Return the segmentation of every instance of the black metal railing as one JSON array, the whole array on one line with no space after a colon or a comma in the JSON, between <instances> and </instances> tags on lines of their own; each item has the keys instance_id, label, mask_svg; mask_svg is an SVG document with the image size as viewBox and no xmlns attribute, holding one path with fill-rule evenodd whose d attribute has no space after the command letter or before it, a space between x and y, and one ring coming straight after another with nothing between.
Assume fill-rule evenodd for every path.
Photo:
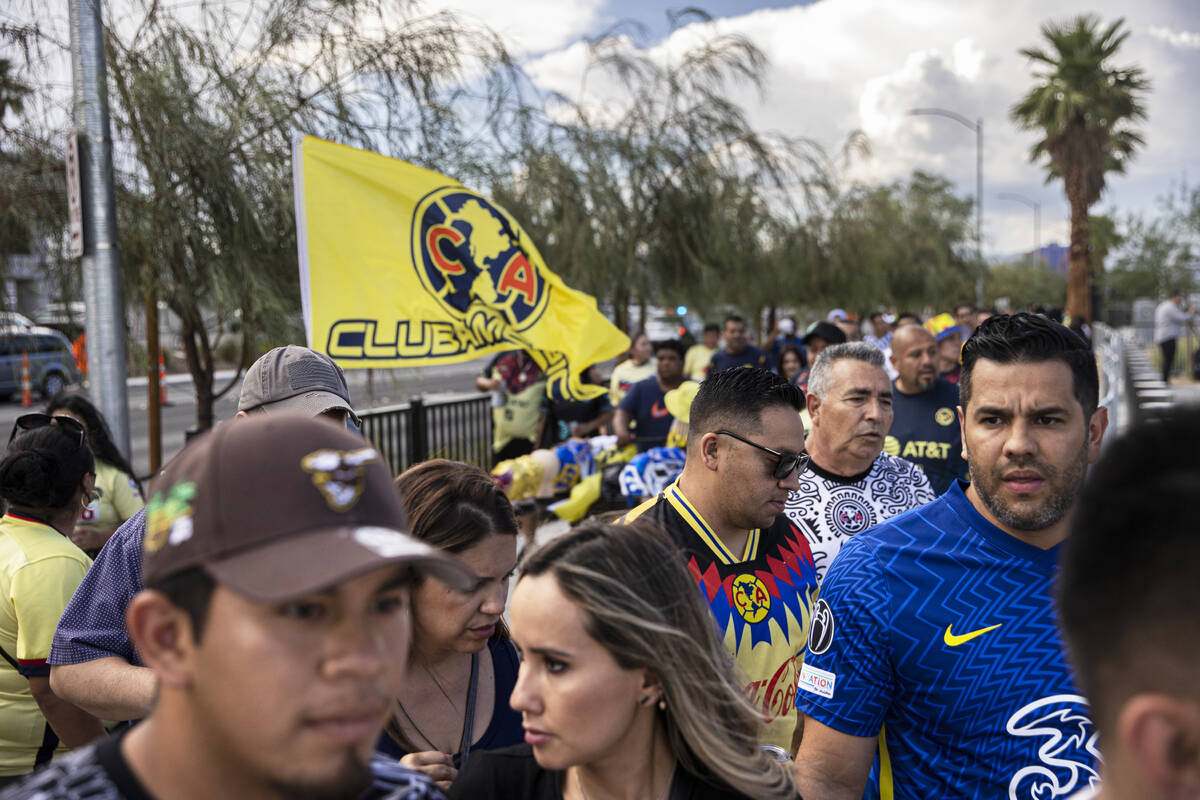
<instances>
[{"instance_id":1,"label":"black metal railing","mask_svg":"<svg viewBox=\"0 0 1200 800\"><path fill-rule=\"evenodd\" d=\"M445 458L490 468L492 456L492 420L490 395L481 394L428 402L418 398L409 402L360 412L363 436L376 447L394 474L398 474L414 464L433 458Z\"/></svg>"}]
</instances>

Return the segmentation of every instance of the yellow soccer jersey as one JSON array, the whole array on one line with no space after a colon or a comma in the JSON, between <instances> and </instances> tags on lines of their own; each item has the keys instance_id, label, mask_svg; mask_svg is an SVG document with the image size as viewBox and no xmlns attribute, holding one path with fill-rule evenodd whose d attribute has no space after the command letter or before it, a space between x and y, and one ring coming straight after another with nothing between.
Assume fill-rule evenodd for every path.
<instances>
[{"instance_id":1,"label":"yellow soccer jersey","mask_svg":"<svg viewBox=\"0 0 1200 800\"><path fill-rule=\"evenodd\" d=\"M46 722L30 690L28 678L49 676L49 666L46 662L59 618L92 561L68 539L42 521L10 513L0 519L0 647L19 664L19 672L6 661L0 662L0 775L20 775L31 771L45 732Z\"/></svg>"},{"instance_id":2,"label":"yellow soccer jersey","mask_svg":"<svg viewBox=\"0 0 1200 800\"><path fill-rule=\"evenodd\" d=\"M95 490L97 498L81 512L77 524L105 530L114 529L133 516L144 507L144 501L136 483L132 477L107 463L97 460Z\"/></svg>"},{"instance_id":3,"label":"yellow soccer jersey","mask_svg":"<svg viewBox=\"0 0 1200 800\"><path fill-rule=\"evenodd\" d=\"M641 518L660 526L683 552L690 573L722 632L724 643L736 662L749 700L761 712L764 725L759 742L789 749L797 718L794 705L798 673L802 663L817 587L816 571L805 531L810 529L806 521L795 522L780 514L768 529L752 531L740 557L728 549L679 489L677 481L657 497L634 509L623 518L627 524Z\"/></svg>"}]
</instances>

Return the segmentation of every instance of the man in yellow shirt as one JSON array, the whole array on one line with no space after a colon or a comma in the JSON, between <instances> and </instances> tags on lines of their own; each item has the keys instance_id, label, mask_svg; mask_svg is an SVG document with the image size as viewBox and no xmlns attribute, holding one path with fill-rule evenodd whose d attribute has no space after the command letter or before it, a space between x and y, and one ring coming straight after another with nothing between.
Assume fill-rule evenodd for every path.
<instances>
[{"instance_id":1,"label":"man in yellow shirt","mask_svg":"<svg viewBox=\"0 0 1200 800\"><path fill-rule=\"evenodd\" d=\"M719 342L720 332L720 327L714 323L705 324L702 341L689 348L685 356L684 367L685 375L693 380L703 380L706 376L712 356L716 351Z\"/></svg>"}]
</instances>

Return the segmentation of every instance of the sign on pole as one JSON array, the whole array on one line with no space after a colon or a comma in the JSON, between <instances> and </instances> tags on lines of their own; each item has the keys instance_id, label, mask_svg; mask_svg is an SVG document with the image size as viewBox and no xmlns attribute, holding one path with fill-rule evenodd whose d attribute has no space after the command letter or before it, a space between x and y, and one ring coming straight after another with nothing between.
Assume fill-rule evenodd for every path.
<instances>
[{"instance_id":1,"label":"sign on pole","mask_svg":"<svg viewBox=\"0 0 1200 800\"><path fill-rule=\"evenodd\" d=\"M68 134L66 146L66 184L68 199L69 234L70 238L69 251L71 257L83 256L84 246L79 157L77 131Z\"/></svg>"}]
</instances>

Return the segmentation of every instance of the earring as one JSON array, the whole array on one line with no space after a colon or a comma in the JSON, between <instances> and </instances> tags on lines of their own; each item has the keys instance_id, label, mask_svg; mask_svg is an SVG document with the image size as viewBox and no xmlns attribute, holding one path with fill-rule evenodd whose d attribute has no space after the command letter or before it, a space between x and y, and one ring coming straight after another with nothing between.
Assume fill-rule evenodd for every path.
<instances>
[{"instance_id":1,"label":"earring","mask_svg":"<svg viewBox=\"0 0 1200 800\"><path fill-rule=\"evenodd\" d=\"M665 698L660 698L657 705L660 711L665 711L667 708L667 704Z\"/></svg>"}]
</instances>

